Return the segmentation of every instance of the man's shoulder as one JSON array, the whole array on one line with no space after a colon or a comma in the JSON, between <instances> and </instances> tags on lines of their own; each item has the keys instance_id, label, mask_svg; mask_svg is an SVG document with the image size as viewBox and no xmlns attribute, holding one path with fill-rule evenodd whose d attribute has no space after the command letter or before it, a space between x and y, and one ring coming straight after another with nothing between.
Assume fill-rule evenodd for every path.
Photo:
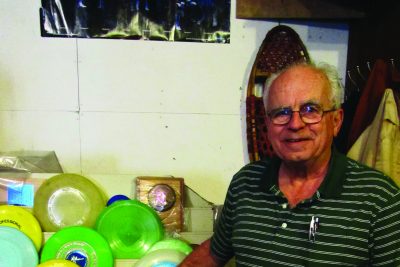
<instances>
[{"instance_id":1,"label":"man's shoulder","mask_svg":"<svg viewBox=\"0 0 400 267\"><path fill-rule=\"evenodd\" d=\"M260 160L248 163L241 168L236 174L235 176L239 176L249 174L255 174L255 175L259 174L263 174L268 169L272 166L276 164L273 159L268 158L266 159Z\"/></svg>"},{"instance_id":2,"label":"man's shoulder","mask_svg":"<svg viewBox=\"0 0 400 267\"><path fill-rule=\"evenodd\" d=\"M245 165L233 176L232 183L248 183L252 184L255 183L259 184L261 181L265 181L266 176L267 176L271 173L271 169L275 168L276 164L273 160L269 159L264 159L257 161L251 162Z\"/></svg>"},{"instance_id":3,"label":"man's shoulder","mask_svg":"<svg viewBox=\"0 0 400 267\"><path fill-rule=\"evenodd\" d=\"M352 159L346 156L347 160L347 172L349 176L364 176L371 177L382 178L385 180L390 178L381 171L378 170L372 167L366 165L358 161Z\"/></svg>"},{"instance_id":4,"label":"man's shoulder","mask_svg":"<svg viewBox=\"0 0 400 267\"><path fill-rule=\"evenodd\" d=\"M370 188L378 190L382 190L386 191L390 194L399 194L399 188L392 179L381 171L349 158L347 158L347 169L346 173L347 179L347 183L355 186L364 187L365 189Z\"/></svg>"}]
</instances>

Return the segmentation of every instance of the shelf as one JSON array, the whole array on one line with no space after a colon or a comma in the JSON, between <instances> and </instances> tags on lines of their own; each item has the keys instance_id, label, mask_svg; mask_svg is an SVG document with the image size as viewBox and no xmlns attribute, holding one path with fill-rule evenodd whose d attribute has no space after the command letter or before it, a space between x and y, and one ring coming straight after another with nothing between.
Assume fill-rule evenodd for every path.
<instances>
[{"instance_id":1,"label":"shelf","mask_svg":"<svg viewBox=\"0 0 400 267\"><path fill-rule=\"evenodd\" d=\"M179 234L181 239L191 244L195 244L196 245L201 243L207 239L211 237L212 233L213 232L206 231L202 232L182 232ZM116 258L114 267L133 267L134 265L138 260L139 259L117 259ZM44 242L46 242L54 233L52 232L44 232Z\"/></svg>"},{"instance_id":2,"label":"shelf","mask_svg":"<svg viewBox=\"0 0 400 267\"><path fill-rule=\"evenodd\" d=\"M288 1L276 0L237 0L236 13L236 17L242 19L339 19L360 18L364 18L366 15L364 8L368 3L370 1L355 1L327 0Z\"/></svg>"}]
</instances>

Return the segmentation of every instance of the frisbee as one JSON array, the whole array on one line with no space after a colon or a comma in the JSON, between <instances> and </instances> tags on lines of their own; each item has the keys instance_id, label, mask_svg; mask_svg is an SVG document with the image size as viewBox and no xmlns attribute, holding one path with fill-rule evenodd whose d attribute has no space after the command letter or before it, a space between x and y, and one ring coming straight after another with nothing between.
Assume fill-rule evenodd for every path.
<instances>
[{"instance_id":1,"label":"frisbee","mask_svg":"<svg viewBox=\"0 0 400 267\"><path fill-rule=\"evenodd\" d=\"M192 251L193 250L191 246L185 242L181 240L177 239L169 238L157 242L149 249L148 253L154 251L163 249L167 249L179 251L186 255L189 255Z\"/></svg>"},{"instance_id":2,"label":"frisbee","mask_svg":"<svg viewBox=\"0 0 400 267\"><path fill-rule=\"evenodd\" d=\"M138 261L134 266L135 267L174 267L178 266L179 262L180 264L186 256L185 254L179 251L170 249L162 249L154 251L153 251L147 254Z\"/></svg>"},{"instance_id":3,"label":"frisbee","mask_svg":"<svg viewBox=\"0 0 400 267\"><path fill-rule=\"evenodd\" d=\"M142 257L149 249L152 245L164 238L164 230L163 225L158 215L151 207L136 200L125 200L115 202L103 210L103 212L98 217L95 228L101 234L107 239L113 252L114 258L119 259L130 259L128 258L138 259Z\"/></svg>"},{"instance_id":4,"label":"frisbee","mask_svg":"<svg viewBox=\"0 0 400 267\"><path fill-rule=\"evenodd\" d=\"M42 230L38 221L30 212L23 208L18 206L2 205L0 208L0 226L6 226L15 228L21 231L31 239L34 244L37 251L39 251L42 245L43 235Z\"/></svg>"},{"instance_id":5,"label":"frisbee","mask_svg":"<svg viewBox=\"0 0 400 267\"><path fill-rule=\"evenodd\" d=\"M109 206L113 203L117 201L125 200L129 200L130 198L124 195L118 194L120 195L115 195L110 198L107 202L107 206Z\"/></svg>"},{"instance_id":6,"label":"frisbee","mask_svg":"<svg viewBox=\"0 0 400 267\"><path fill-rule=\"evenodd\" d=\"M50 260L57 259L69 260L82 267L112 267L114 263L112 252L107 241L97 232L91 228L80 226L72 226L60 230L52 235L43 246L40 262L44 263Z\"/></svg>"},{"instance_id":7,"label":"frisbee","mask_svg":"<svg viewBox=\"0 0 400 267\"><path fill-rule=\"evenodd\" d=\"M47 232L54 232L68 226L82 226L93 227L98 216L105 206L106 200L102 191L91 181L85 177L80 175L67 173L54 176L44 182L38 189L34 199L33 213L41 224L43 230Z\"/></svg>"},{"instance_id":8,"label":"frisbee","mask_svg":"<svg viewBox=\"0 0 400 267\"><path fill-rule=\"evenodd\" d=\"M32 241L29 237L19 230L15 228L6 226L0 226L0 266L11 267L36 267L38 263L38 254L36 250L35 246Z\"/></svg>"},{"instance_id":9,"label":"frisbee","mask_svg":"<svg viewBox=\"0 0 400 267\"><path fill-rule=\"evenodd\" d=\"M63 260L59 259L60 260L50 260L40 264L36 267L78 267L80 266L71 261L67 260Z\"/></svg>"}]
</instances>

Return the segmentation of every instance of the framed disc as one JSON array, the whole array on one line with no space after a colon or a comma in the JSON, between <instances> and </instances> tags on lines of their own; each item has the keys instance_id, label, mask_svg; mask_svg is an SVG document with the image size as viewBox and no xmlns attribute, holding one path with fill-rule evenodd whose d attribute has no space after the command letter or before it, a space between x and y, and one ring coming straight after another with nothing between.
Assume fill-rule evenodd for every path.
<instances>
[{"instance_id":1,"label":"framed disc","mask_svg":"<svg viewBox=\"0 0 400 267\"><path fill-rule=\"evenodd\" d=\"M170 185L164 184L159 184L154 186L153 186L148 193L148 202L151 207L160 212L166 211L170 209L175 203L176 199L176 195L174 189L169 186Z\"/></svg>"},{"instance_id":2,"label":"framed disc","mask_svg":"<svg viewBox=\"0 0 400 267\"><path fill-rule=\"evenodd\" d=\"M114 262L112 252L108 243L100 234L91 228L80 226L72 226L60 230L51 236L44 245L41 254L41 263L44 263L50 260L57 259L69 260L82 267L113 267Z\"/></svg>"},{"instance_id":3,"label":"framed disc","mask_svg":"<svg viewBox=\"0 0 400 267\"><path fill-rule=\"evenodd\" d=\"M93 227L96 221L97 217L106 205L106 200L102 191L91 181L85 177L80 175L67 173L54 176L44 182L38 189L34 199L33 213L39 221L44 231L49 232L55 232L65 227L72 226L84 226Z\"/></svg>"},{"instance_id":4,"label":"framed disc","mask_svg":"<svg viewBox=\"0 0 400 267\"><path fill-rule=\"evenodd\" d=\"M113 252L114 257L118 259L125 259L130 258L137 259L142 257L152 245L164 238L164 230L163 225L158 215L151 207L136 200L125 200L115 202L103 210L103 211L99 216L96 223L96 230L104 236L108 241Z\"/></svg>"}]
</instances>

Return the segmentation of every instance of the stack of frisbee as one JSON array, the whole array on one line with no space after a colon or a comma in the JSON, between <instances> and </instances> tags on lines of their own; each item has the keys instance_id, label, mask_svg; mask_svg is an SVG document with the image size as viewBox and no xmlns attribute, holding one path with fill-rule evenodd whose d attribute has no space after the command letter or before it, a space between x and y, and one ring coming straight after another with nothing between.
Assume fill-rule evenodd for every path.
<instances>
[{"instance_id":1,"label":"stack of frisbee","mask_svg":"<svg viewBox=\"0 0 400 267\"><path fill-rule=\"evenodd\" d=\"M39 223L31 213L23 208L18 206L0 205L0 266L25 267L35 267L38 263L38 252L41 247L43 234Z\"/></svg>"},{"instance_id":2,"label":"stack of frisbee","mask_svg":"<svg viewBox=\"0 0 400 267\"><path fill-rule=\"evenodd\" d=\"M30 238L33 243L35 247L36 251L39 251L42 245L43 235L42 230L38 221L33 214L21 207L17 206L5 205L0 205L0 226L5 226L15 228L23 233Z\"/></svg>"},{"instance_id":3,"label":"stack of frisbee","mask_svg":"<svg viewBox=\"0 0 400 267\"><path fill-rule=\"evenodd\" d=\"M34 199L33 214L23 207L4 205L0 207L0 266L25 267L114 267L114 259L138 259L136 267L166 267L177 266L192 250L188 243L175 239L164 239L164 226L159 216L153 208L137 200L132 200L123 195L115 195L107 201L105 195L98 186L84 176L66 173L54 176L45 181L38 189ZM55 233L43 244L43 231Z\"/></svg>"},{"instance_id":4,"label":"stack of frisbee","mask_svg":"<svg viewBox=\"0 0 400 267\"><path fill-rule=\"evenodd\" d=\"M83 176L75 174L66 173L51 177L38 188L34 200L33 212L45 232L55 232L42 247L40 258L41 266L67 267L72 265L65 265L70 263L82 267L112 267L114 261L110 247L107 241L98 232L93 229L97 218L106 205L106 198L104 193L97 185L87 178Z\"/></svg>"}]
</instances>

